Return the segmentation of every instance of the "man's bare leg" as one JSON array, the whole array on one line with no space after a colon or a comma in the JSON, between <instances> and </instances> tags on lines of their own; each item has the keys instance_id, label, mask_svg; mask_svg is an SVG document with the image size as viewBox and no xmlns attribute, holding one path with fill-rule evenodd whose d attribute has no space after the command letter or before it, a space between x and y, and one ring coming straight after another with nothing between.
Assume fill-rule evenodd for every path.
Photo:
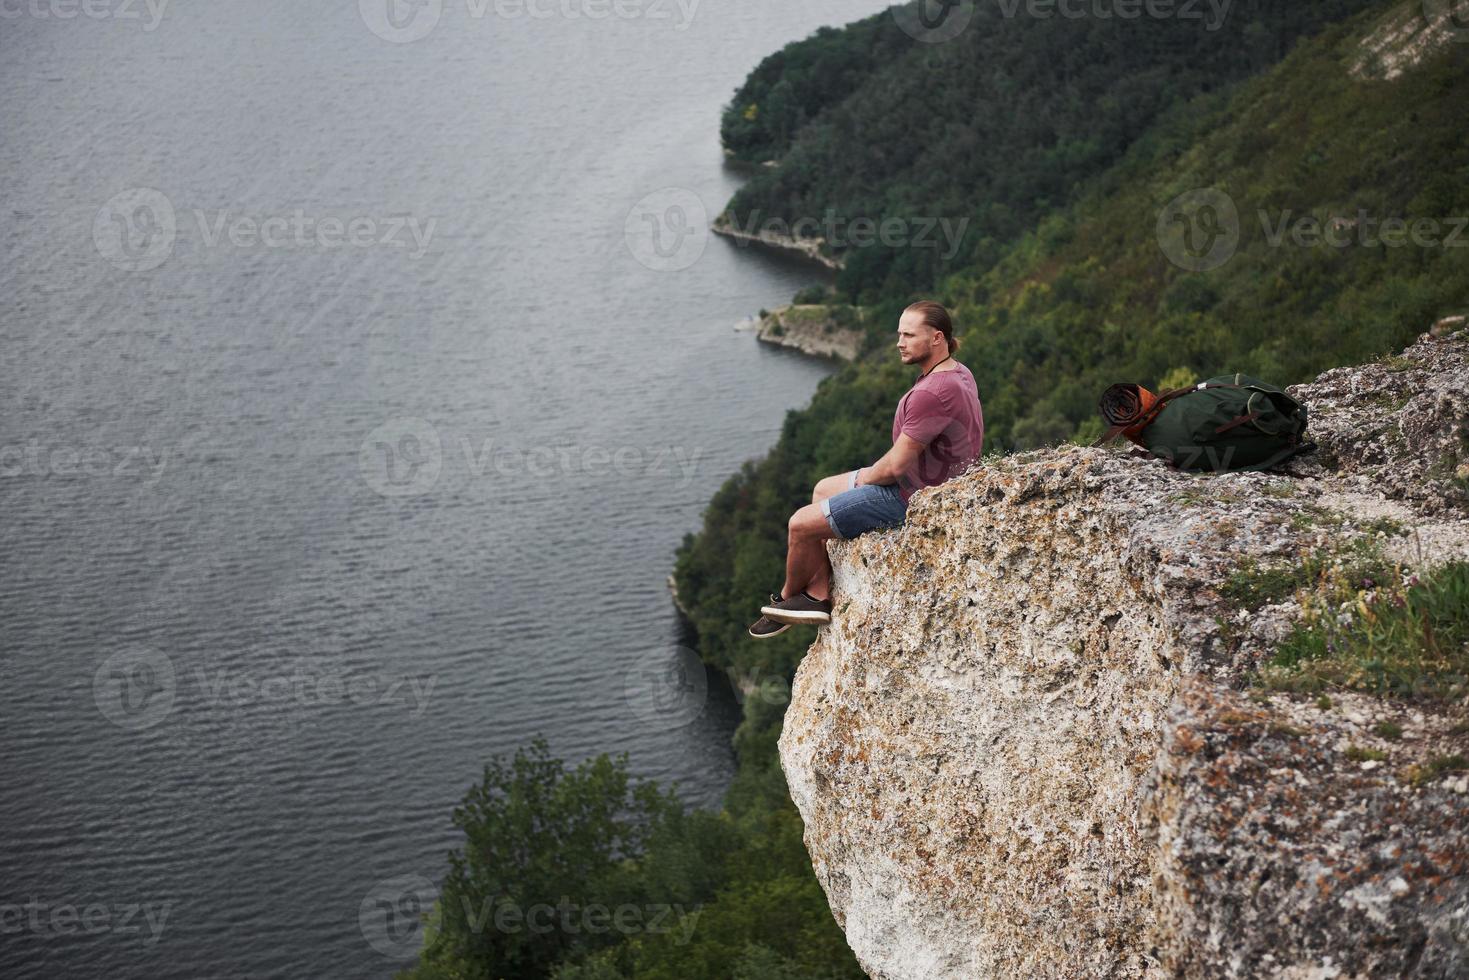
<instances>
[{"instance_id":1,"label":"man's bare leg","mask_svg":"<svg viewBox=\"0 0 1469 980\"><path fill-rule=\"evenodd\" d=\"M817 483L813 490L812 499L812 504L819 504L821 500L829 498L850 489L851 473L843 473L824 478Z\"/></svg>"},{"instance_id":2,"label":"man's bare leg","mask_svg":"<svg viewBox=\"0 0 1469 980\"><path fill-rule=\"evenodd\" d=\"M788 552L786 578L781 594L782 598L788 598L804 591L817 600L826 600L830 594L831 568L824 541L836 537L819 505L814 503L800 508L790 519L788 526Z\"/></svg>"}]
</instances>

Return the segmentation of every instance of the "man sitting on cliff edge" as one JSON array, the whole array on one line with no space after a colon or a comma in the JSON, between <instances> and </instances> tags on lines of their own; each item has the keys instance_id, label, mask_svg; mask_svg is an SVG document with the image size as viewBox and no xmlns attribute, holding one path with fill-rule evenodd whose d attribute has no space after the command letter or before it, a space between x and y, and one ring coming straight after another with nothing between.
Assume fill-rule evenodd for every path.
<instances>
[{"instance_id":1,"label":"man sitting on cliff edge","mask_svg":"<svg viewBox=\"0 0 1469 980\"><path fill-rule=\"evenodd\" d=\"M769 638L797 624L825 624L830 622L831 567L824 541L830 538L849 539L871 530L902 525L910 498L919 490L940 484L963 471L980 454L983 437L983 417L975 380L968 368L953 357L959 348L949 312L938 302L921 301L908 306L899 319L897 345L903 363L918 366L922 373L897 405L892 430L893 447L873 465L819 480L813 489L812 503L797 510L788 521L788 554L785 582L779 595L773 594L748 632L755 638Z\"/></svg>"}]
</instances>

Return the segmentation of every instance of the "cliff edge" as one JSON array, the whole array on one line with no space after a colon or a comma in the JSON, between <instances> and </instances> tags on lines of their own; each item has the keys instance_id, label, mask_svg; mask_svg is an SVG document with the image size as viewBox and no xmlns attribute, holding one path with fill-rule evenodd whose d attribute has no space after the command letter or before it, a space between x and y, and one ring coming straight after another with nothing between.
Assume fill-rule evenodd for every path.
<instances>
[{"instance_id":1,"label":"cliff edge","mask_svg":"<svg viewBox=\"0 0 1469 980\"><path fill-rule=\"evenodd\" d=\"M1069 446L982 461L962 476L914 496L904 527L831 544L836 610L797 670L779 753L819 881L864 970L880 980L994 977L1444 977L1469 975L1469 734L1464 677L1426 663L1413 691L1372 689L1388 670L1370 657L1312 673L1277 665L1283 643L1310 643L1303 629L1378 629L1411 584L1469 556L1469 330L1436 337L1462 320L1424 334L1398 357L1329 372L1289 391L1308 406L1316 454L1292 461L1289 473L1189 475L1112 450ZM1336 602L1360 560L1402 576L1402 582L1351 581L1352 602Z\"/></svg>"}]
</instances>

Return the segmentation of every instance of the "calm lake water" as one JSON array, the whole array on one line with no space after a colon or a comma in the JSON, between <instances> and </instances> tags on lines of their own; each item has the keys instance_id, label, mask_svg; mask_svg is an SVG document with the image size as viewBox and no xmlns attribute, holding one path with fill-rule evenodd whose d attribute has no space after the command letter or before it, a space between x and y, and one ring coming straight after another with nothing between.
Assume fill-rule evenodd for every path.
<instances>
[{"instance_id":1,"label":"calm lake water","mask_svg":"<svg viewBox=\"0 0 1469 980\"><path fill-rule=\"evenodd\" d=\"M739 709L721 685L678 673L682 637L664 585L675 549L722 480L775 443L785 411L804 403L829 366L760 345L732 325L821 277L813 269L711 237L703 229L739 184L718 148L718 111L759 58L816 29L882 10L881 2L722 0L630 3L626 19L579 0L514 6L455 0L39 3L7 6L0 24L0 256L0 720L6 758L0 788L0 971L6 977L386 977L413 958L412 903L429 901L458 837L449 815L486 760L542 734L564 759L625 750L636 774L677 782L691 805L716 805L734 766L728 741Z\"/></svg>"}]
</instances>

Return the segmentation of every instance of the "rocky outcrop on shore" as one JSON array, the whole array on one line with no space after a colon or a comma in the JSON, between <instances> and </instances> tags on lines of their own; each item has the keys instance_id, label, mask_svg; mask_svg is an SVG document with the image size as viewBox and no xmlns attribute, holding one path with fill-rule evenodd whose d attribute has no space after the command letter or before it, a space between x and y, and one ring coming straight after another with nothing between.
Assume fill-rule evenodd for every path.
<instances>
[{"instance_id":1,"label":"rocky outcrop on shore","mask_svg":"<svg viewBox=\"0 0 1469 980\"><path fill-rule=\"evenodd\" d=\"M830 357L848 361L855 360L862 351L864 340L864 316L861 308L841 305L800 304L782 307L772 311L763 311L756 325L756 338L763 342L796 349L814 356Z\"/></svg>"},{"instance_id":2,"label":"rocky outcrop on shore","mask_svg":"<svg viewBox=\"0 0 1469 980\"><path fill-rule=\"evenodd\" d=\"M1308 406L1317 453L1291 462L1288 473L1187 474L1110 449L1068 446L982 460L962 476L913 497L904 527L831 544L836 608L797 670L779 752L818 878L864 970L879 980L997 977L1469 977L1469 712L1463 698L1396 698L1353 690L1324 693L1261 686L1261 671L1312 601L1303 592L1245 604L1230 587L1250 568L1284 575L1304 561L1370 545L1415 576L1469 556L1469 330L1423 337L1395 358L1332 371L1289 391ZM1342 621L1372 614L1366 583Z\"/></svg>"},{"instance_id":3,"label":"rocky outcrop on shore","mask_svg":"<svg viewBox=\"0 0 1469 980\"><path fill-rule=\"evenodd\" d=\"M732 239L740 243L751 243L794 253L817 262L831 270L840 271L843 267L843 260L826 252L826 240L820 237L797 238L763 227L753 232L739 229L727 211L720 214L710 226L712 232Z\"/></svg>"}]
</instances>

